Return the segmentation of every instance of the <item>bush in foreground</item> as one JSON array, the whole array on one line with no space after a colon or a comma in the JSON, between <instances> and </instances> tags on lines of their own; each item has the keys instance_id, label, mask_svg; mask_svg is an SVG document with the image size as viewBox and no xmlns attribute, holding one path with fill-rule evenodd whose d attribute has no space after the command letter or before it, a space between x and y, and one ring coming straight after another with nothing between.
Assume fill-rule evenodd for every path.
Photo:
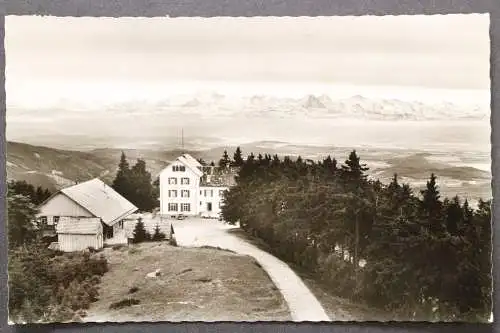
<instances>
[{"instance_id":1,"label":"bush in foreground","mask_svg":"<svg viewBox=\"0 0 500 333\"><path fill-rule=\"evenodd\" d=\"M70 253L61 255L50 251L38 244L34 244L9 251L9 317L16 322L32 322L65 321L71 320L76 313L83 309L88 309L91 303L97 300L98 295L97 286L100 281L100 277L108 270L107 261L103 256L93 257L88 253Z\"/></svg>"}]
</instances>

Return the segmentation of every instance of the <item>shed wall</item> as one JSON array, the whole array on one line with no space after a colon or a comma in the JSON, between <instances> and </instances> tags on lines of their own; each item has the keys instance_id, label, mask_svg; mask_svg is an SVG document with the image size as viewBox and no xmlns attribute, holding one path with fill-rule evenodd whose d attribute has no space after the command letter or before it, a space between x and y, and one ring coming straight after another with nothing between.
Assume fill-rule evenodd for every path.
<instances>
[{"instance_id":1,"label":"shed wall","mask_svg":"<svg viewBox=\"0 0 500 333\"><path fill-rule=\"evenodd\" d=\"M87 249L88 247L92 247L96 249L99 249L103 247L103 241L102 232L97 234L91 235L65 234L58 234L58 241L60 251L68 252L79 251Z\"/></svg>"}]
</instances>

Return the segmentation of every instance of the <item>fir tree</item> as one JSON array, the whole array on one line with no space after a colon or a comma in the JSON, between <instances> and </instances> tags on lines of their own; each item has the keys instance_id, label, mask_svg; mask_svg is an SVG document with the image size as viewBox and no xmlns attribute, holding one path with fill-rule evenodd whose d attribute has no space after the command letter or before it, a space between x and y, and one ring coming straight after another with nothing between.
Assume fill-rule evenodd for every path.
<instances>
[{"instance_id":1,"label":"fir tree","mask_svg":"<svg viewBox=\"0 0 500 333\"><path fill-rule=\"evenodd\" d=\"M434 173L432 173L429 181L427 181L425 190L421 190L422 199L421 203L421 207L423 223L433 232L442 232L444 229L442 206L442 203L440 199L440 193L436 181L436 177Z\"/></svg>"},{"instance_id":2,"label":"fir tree","mask_svg":"<svg viewBox=\"0 0 500 333\"><path fill-rule=\"evenodd\" d=\"M359 186L362 181L366 180L366 176L365 172L370 169L364 164L360 164L360 158L357 154L355 149L350 154L344 165L342 165L342 171L344 176L348 182L352 182L354 185Z\"/></svg>"},{"instance_id":3,"label":"fir tree","mask_svg":"<svg viewBox=\"0 0 500 333\"><path fill-rule=\"evenodd\" d=\"M148 233L145 228L144 223L141 218L139 218L135 226L133 233L133 242L135 243L139 243L147 241L150 239Z\"/></svg>"},{"instance_id":4,"label":"fir tree","mask_svg":"<svg viewBox=\"0 0 500 333\"><path fill-rule=\"evenodd\" d=\"M34 240L36 236L36 230L34 222L37 210L29 197L21 194L8 194L7 199L7 226L9 246L11 248L28 243Z\"/></svg>"},{"instance_id":5,"label":"fir tree","mask_svg":"<svg viewBox=\"0 0 500 333\"><path fill-rule=\"evenodd\" d=\"M145 161L141 159L138 159L135 165L131 169L129 173L129 181L132 186L132 189L129 193L129 197L131 202L135 204L141 211L150 211L157 206L157 200L153 185L151 182L151 174L147 170Z\"/></svg>"},{"instance_id":6,"label":"fir tree","mask_svg":"<svg viewBox=\"0 0 500 333\"><path fill-rule=\"evenodd\" d=\"M128 161L127 161L125 153L122 151L117 173L114 180L112 184L112 188L127 199L130 199L131 188L130 177L130 169Z\"/></svg>"},{"instance_id":7,"label":"fir tree","mask_svg":"<svg viewBox=\"0 0 500 333\"><path fill-rule=\"evenodd\" d=\"M222 158L219 161L218 166L222 168L226 168L230 166L231 161L227 152L227 150L224 150Z\"/></svg>"},{"instance_id":8,"label":"fir tree","mask_svg":"<svg viewBox=\"0 0 500 333\"><path fill-rule=\"evenodd\" d=\"M236 167L240 167L243 165L244 161L242 156L242 152L239 146L238 146L235 151L233 157L233 159L232 166Z\"/></svg>"}]
</instances>

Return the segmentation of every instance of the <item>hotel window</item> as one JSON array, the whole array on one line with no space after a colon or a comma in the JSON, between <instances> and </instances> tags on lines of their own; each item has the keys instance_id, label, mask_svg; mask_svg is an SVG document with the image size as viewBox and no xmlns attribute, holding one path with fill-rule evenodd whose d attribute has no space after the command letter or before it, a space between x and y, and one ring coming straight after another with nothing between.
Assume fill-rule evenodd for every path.
<instances>
[{"instance_id":1,"label":"hotel window","mask_svg":"<svg viewBox=\"0 0 500 333\"><path fill-rule=\"evenodd\" d=\"M189 212L190 210L190 204L188 203L182 203L181 206L181 212Z\"/></svg>"},{"instance_id":2,"label":"hotel window","mask_svg":"<svg viewBox=\"0 0 500 333\"><path fill-rule=\"evenodd\" d=\"M178 210L178 204L176 203L169 203L168 206L168 211L173 211L177 212Z\"/></svg>"},{"instance_id":3,"label":"hotel window","mask_svg":"<svg viewBox=\"0 0 500 333\"><path fill-rule=\"evenodd\" d=\"M177 190L169 190L169 197L177 197Z\"/></svg>"},{"instance_id":4,"label":"hotel window","mask_svg":"<svg viewBox=\"0 0 500 333\"><path fill-rule=\"evenodd\" d=\"M190 195L189 190L182 190L181 193L181 197L185 198L189 198Z\"/></svg>"},{"instance_id":5,"label":"hotel window","mask_svg":"<svg viewBox=\"0 0 500 333\"><path fill-rule=\"evenodd\" d=\"M200 200L200 205L201 207L202 203Z\"/></svg>"},{"instance_id":6,"label":"hotel window","mask_svg":"<svg viewBox=\"0 0 500 333\"><path fill-rule=\"evenodd\" d=\"M213 197L213 190L205 190L204 196L205 194L206 198L208 196Z\"/></svg>"},{"instance_id":7,"label":"hotel window","mask_svg":"<svg viewBox=\"0 0 500 333\"><path fill-rule=\"evenodd\" d=\"M171 177L168 179L168 183L171 185L176 185L177 183L177 178Z\"/></svg>"},{"instance_id":8,"label":"hotel window","mask_svg":"<svg viewBox=\"0 0 500 333\"><path fill-rule=\"evenodd\" d=\"M221 198L224 194L224 190L219 190L219 195Z\"/></svg>"},{"instance_id":9,"label":"hotel window","mask_svg":"<svg viewBox=\"0 0 500 333\"><path fill-rule=\"evenodd\" d=\"M183 177L185 178L181 178L181 184L185 185L189 185L189 178Z\"/></svg>"},{"instance_id":10,"label":"hotel window","mask_svg":"<svg viewBox=\"0 0 500 333\"><path fill-rule=\"evenodd\" d=\"M179 165L174 165L176 166L172 166L174 167L172 168L174 172L179 172L177 171L184 172L185 170L185 166Z\"/></svg>"}]
</instances>

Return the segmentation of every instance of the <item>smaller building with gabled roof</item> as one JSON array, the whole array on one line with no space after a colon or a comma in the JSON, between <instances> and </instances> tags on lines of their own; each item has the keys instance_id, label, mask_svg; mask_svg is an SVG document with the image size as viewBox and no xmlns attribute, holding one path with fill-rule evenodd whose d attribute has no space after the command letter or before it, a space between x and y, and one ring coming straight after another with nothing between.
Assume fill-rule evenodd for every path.
<instances>
[{"instance_id":1,"label":"smaller building with gabled roof","mask_svg":"<svg viewBox=\"0 0 500 333\"><path fill-rule=\"evenodd\" d=\"M99 179L96 178L91 180L67 187L57 192L40 205L38 217L40 224L46 229L52 230L59 235L59 230L63 230L65 234L71 233L76 234L82 230L83 226L89 226L96 218L101 223L103 238L105 240L119 235L124 234L124 220L130 215L138 210L138 208L114 190ZM66 221L63 227L57 229L57 225L63 220Z\"/></svg>"}]
</instances>

